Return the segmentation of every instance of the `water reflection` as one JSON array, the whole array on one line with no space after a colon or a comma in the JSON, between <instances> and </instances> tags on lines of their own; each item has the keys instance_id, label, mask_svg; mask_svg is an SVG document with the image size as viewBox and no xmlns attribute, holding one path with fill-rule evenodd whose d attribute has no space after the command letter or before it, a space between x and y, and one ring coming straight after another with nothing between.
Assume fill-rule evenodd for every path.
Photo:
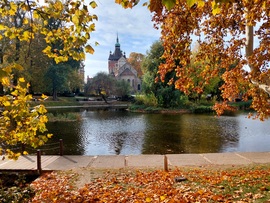
<instances>
[{"instance_id":1,"label":"water reflection","mask_svg":"<svg viewBox=\"0 0 270 203\"><path fill-rule=\"evenodd\" d=\"M65 149L65 154L97 155L120 154L157 154L180 153L203 153L222 152L245 151L270 151L270 145L268 144L270 140L269 121L263 122L247 119L244 115L232 116L225 116L218 118L212 115L197 115L187 114L183 115L157 114L142 114L132 113L125 111L106 111L102 110L98 111L86 110L81 111L82 120L78 122L64 123L65 122L50 123L48 127L50 131L55 134L54 139L56 140L60 138L64 139Z\"/></svg>"},{"instance_id":2,"label":"water reflection","mask_svg":"<svg viewBox=\"0 0 270 203\"><path fill-rule=\"evenodd\" d=\"M138 114L132 114L126 111L86 111L82 114L83 116L83 121L82 130L84 135L88 141L87 154L141 154L141 147L143 140L145 124L143 120L143 116Z\"/></svg>"},{"instance_id":3,"label":"water reflection","mask_svg":"<svg viewBox=\"0 0 270 203\"><path fill-rule=\"evenodd\" d=\"M251 119L246 119L244 115L243 115L236 117L236 118L239 124L239 132L240 136L238 146L238 151L247 152L257 152L270 151L270 120L264 121L255 120Z\"/></svg>"},{"instance_id":4,"label":"water reflection","mask_svg":"<svg viewBox=\"0 0 270 203\"><path fill-rule=\"evenodd\" d=\"M81 132L81 122L77 121L79 122L57 122L49 123L48 122L47 127L50 133L53 133L53 137L51 138L49 143L55 143L59 141L59 139L63 139L64 143L64 150L65 154L69 155L76 154L80 155L85 154L85 148L87 145L87 141L83 139L85 138L82 136L80 136ZM47 152L48 154L53 153L58 153L58 151L50 151L52 152Z\"/></svg>"}]
</instances>

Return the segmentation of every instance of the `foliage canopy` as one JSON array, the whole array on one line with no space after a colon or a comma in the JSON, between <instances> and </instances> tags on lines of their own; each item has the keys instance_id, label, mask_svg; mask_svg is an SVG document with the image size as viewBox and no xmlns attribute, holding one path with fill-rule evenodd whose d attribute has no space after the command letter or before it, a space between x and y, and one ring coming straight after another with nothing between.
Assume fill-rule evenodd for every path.
<instances>
[{"instance_id":1,"label":"foliage canopy","mask_svg":"<svg viewBox=\"0 0 270 203\"><path fill-rule=\"evenodd\" d=\"M21 144L28 144L33 147L37 147L43 145L51 135L49 134L44 134L47 130L45 124L47 122L46 111L43 105L36 106L31 111L29 102L32 100L32 96L28 93L29 89L29 85L24 78L17 77L17 71L23 69L22 65L31 64L37 60L31 57L31 43L37 43L34 39L38 38L44 40L46 45L42 52L53 60L55 64L75 60L79 61L84 60L86 52L92 54L94 51L92 45L88 44L90 37L90 33L95 30L95 25L94 21L98 20L97 15L90 13L97 5L94 0L88 4L84 1L74 0L70 1L50 0L44 2L24 0L14 1L0 0L0 43L11 48L4 50L2 45L0 49L0 71L1 93L3 94L0 98L1 115L0 132L0 154L6 155L10 158L16 158L21 154L13 152L12 147ZM27 51L25 45L20 52L21 44L29 44ZM24 61L19 61L19 54L24 57Z\"/></svg>"},{"instance_id":2,"label":"foliage canopy","mask_svg":"<svg viewBox=\"0 0 270 203\"><path fill-rule=\"evenodd\" d=\"M252 107L257 113L256 117L262 120L270 115L269 106L270 82L269 77L270 73L269 66L270 53L269 51L270 35L269 31L270 27L270 23L269 1L245 0L236 1L224 0L150 0L147 4L149 9L153 14L153 20L157 28L161 28L161 40L163 41L164 51L163 57L166 61L159 66L159 73L163 81L168 72L176 71L177 79L171 79L169 84L174 84L176 88L187 94L191 92L201 93L204 86L208 84L211 79L217 77L221 77L224 83L220 88L222 93L223 103L216 103L215 108L218 114L222 114L226 109L230 109L229 102L241 96L244 101L252 97ZM116 2L127 8L131 8L139 2L136 0L116 0ZM192 46L195 40L199 45L199 49L196 56L192 56ZM190 76L194 76L195 72L199 78L204 78L198 84L194 84ZM190 66L191 58L194 60L195 66ZM203 69L197 72L194 67ZM197 61L201 65L196 65Z\"/></svg>"}]
</instances>

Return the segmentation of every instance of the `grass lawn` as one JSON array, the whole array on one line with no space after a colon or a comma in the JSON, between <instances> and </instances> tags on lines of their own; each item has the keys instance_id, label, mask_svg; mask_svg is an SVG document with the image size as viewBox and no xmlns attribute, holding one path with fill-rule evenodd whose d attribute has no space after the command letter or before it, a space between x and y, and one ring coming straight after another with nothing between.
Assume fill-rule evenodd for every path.
<instances>
[{"instance_id":1,"label":"grass lawn","mask_svg":"<svg viewBox=\"0 0 270 203\"><path fill-rule=\"evenodd\" d=\"M39 101L39 97L34 97L38 100L34 101L31 101L31 106L35 106L40 104L41 103L45 105L46 107L49 106L78 106L83 105L79 103L76 99L76 97L58 97L58 100L57 101L53 101L51 96L49 96L46 100L41 102Z\"/></svg>"}]
</instances>

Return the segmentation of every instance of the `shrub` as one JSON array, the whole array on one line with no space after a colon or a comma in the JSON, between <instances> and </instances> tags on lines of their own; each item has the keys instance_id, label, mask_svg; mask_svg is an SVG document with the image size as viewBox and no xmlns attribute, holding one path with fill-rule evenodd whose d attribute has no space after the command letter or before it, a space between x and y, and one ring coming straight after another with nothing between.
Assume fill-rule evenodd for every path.
<instances>
[{"instance_id":1,"label":"shrub","mask_svg":"<svg viewBox=\"0 0 270 203\"><path fill-rule=\"evenodd\" d=\"M135 104L139 105L143 105L147 107L153 106L151 107L157 107L158 105L157 99L153 93L149 93L151 94L144 95L140 95L136 96L136 99Z\"/></svg>"},{"instance_id":2,"label":"shrub","mask_svg":"<svg viewBox=\"0 0 270 203\"><path fill-rule=\"evenodd\" d=\"M18 203L24 203L29 202L29 201L34 195L35 194L33 190L29 185L29 184L32 180L36 178L36 176L32 176L27 178L23 175L15 175L17 174L10 175L6 174L2 174L1 176L0 185L0 202L5 203L11 203L9 202Z\"/></svg>"},{"instance_id":3,"label":"shrub","mask_svg":"<svg viewBox=\"0 0 270 203\"><path fill-rule=\"evenodd\" d=\"M79 113L71 113L55 114L55 115L52 113L47 113L48 120L51 122L60 121L76 121L81 119L81 117Z\"/></svg>"}]
</instances>

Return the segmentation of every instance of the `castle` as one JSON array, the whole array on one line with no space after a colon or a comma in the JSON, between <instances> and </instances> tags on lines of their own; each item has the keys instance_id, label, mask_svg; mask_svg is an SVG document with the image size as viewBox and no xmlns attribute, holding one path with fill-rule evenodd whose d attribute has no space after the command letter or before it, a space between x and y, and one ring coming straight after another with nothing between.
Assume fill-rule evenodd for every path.
<instances>
[{"instance_id":1,"label":"castle","mask_svg":"<svg viewBox=\"0 0 270 203\"><path fill-rule=\"evenodd\" d=\"M141 91L141 80L138 76L137 72L131 65L127 60L125 53L123 55L121 48L120 50L120 45L119 40L117 35L114 53L110 52L108 60L108 68L109 74L113 75L117 80L124 80L128 82L129 83L131 87L132 93L135 93Z\"/></svg>"}]
</instances>

